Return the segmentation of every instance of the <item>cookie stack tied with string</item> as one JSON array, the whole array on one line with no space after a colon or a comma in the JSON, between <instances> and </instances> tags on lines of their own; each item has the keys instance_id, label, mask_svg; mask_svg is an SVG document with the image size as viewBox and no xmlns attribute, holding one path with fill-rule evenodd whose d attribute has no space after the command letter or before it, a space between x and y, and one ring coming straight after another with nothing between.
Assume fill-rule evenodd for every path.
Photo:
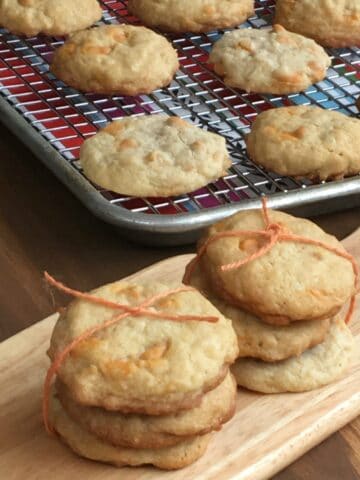
<instances>
[{"instance_id":1,"label":"cookie stack tied with string","mask_svg":"<svg viewBox=\"0 0 360 480\"><path fill-rule=\"evenodd\" d=\"M164 469L177 469L192 463L204 453L213 431L218 429L233 416L235 409L236 383L229 370L230 365L238 356L237 339L230 320L226 318L193 287L183 287L171 289L159 283L131 283L120 281L99 288L88 294L69 289L47 275L47 282L76 298L61 315L54 329L48 353L52 361L44 385L43 412L45 425L48 431L54 431L76 452L84 457L113 464L117 466L151 464Z\"/></svg>"},{"instance_id":2,"label":"cookie stack tied with string","mask_svg":"<svg viewBox=\"0 0 360 480\"><path fill-rule=\"evenodd\" d=\"M197 256L187 267L183 283L194 285L227 317L231 319L238 338L239 348L239 357L232 369L238 384L251 390L267 393L294 392L306 391L321 387L338 379L350 363L353 349L353 337L347 325L353 312L358 279L358 268L354 260L335 237L329 235L310 221L268 209L264 200L262 210L253 210L239 213L212 226L200 241Z\"/></svg>"}]
</instances>

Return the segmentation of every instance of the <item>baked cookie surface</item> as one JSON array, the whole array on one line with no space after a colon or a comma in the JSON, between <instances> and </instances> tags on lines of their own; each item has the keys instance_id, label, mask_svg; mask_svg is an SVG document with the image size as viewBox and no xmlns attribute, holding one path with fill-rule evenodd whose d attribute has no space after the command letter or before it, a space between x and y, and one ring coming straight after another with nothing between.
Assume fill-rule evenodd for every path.
<instances>
[{"instance_id":1,"label":"baked cookie surface","mask_svg":"<svg viewBox=\"0 0 360 480\"><path fill-rule=\"evenodd\" d=\"M196 127L177 117L170 117L163 115L153 115L137 118L127 118L110 124L93 137L85 141L80 152L80 160L86 176L101 186L122 194L138 196L167 196L180 194L195 190L224 175L231 163L226 147L224 138Z\"/></svg>"},{"instance_id":2,"label":"baked cookie surface","mask_svg":"<svg viewBox=\"0 0 360 480\"><path fill-rule=\"evenodd\" d=\"M273 109L261 113L254 122L250 133L246 139L248 154L253 161L278 174L299 177L305 177L315 180L338 179L360 173L360 120L334 111L327 110L314 106L293 106Z\"/></svg>"},{"instance_id":3,"label":"baked cookie surface","mask_svg":"<svg viewBox=\"0 0 360 480\"><path fill-rule=\"evenodd\" d=\"M268 363L251 359L239 359L232 367L233 373L239 385L255 391L266 393L301 392L319 388L336 380L342 375L350 363L354 347L354 339L349 329L342 320L337 319L332 322L330 330L323 343L305 352L301 356L292 358L276 363Z\"/></svg>"},{"instance_id":4,"label":"baked cookie surface","mask_svg":"<svg viewBox=\"0 0 360 480\"><path fill-rule=\"evenodd\" d=\"M314 39L319 43L325 46L336 47L342 47L360 45L360 4L358 0L278 0L276 3L276 9L275 22L280 24L289 30L299 33Z\"/></svg>"},{"instance_id":5,"label":"baked cookie surface","mask_svg":"<svg viewBox=\"0 0 360 480\"><path fill-rule=\"evenodd\" d=\"M321 46L317 45L313 40L287 31L281 25L276 25L271 29L241 29L226 33L214 46L209 58L210 63L214 64L215 71L224 78L225 84L251 92L279 94L285 94L303 91L311 85L323 79L331 62L330 58Z\"/></svg>"},{"instance_id":6,"label":"baked cookie surface","mask_svg":"<svg viewBox=\"0 0 360 480\"><path fill-rule=\"evenodd\" d=\"M112 412L95 407L87 407L77 404L72 398L70 393L63 383L58 382L57 389L59 399L68 414L84 428L105 441L114 445L136 448L160 448L177 444L192 436L205 434L211 431L220 429L223 424L231 418L235 411L236 389L236 384L232 376L229 372L223 382L217 387L204 395L201 400L201 404L193 409L180 412L173 415L155 416L129 414L125 415L118 412Z\"/></svg>"},{"instance_id":7,"label":"baked cookie surface","mask_svg":"<svg viewBox=\"0 0 360 480\"><path fill-rule=\"evenodd\" d=\"M2 0L0 3L0 25L6 28L16 34L23 34L27 36L34 36L40 33L56 36L63 36L88 27L100 19L102 15L102 11L97 0Z\"/></svg>"},{"instance_id":8,"label":"baked cookie surface","mask_svg":"<svg viewBox=\"0 0 360 480\"><path fill-rule=\"evenodd\" d=\"M209 283L201 269L198 266L191 277L191 284L206 296L211 303L227 318L231 320L238 339L239 351L239 357L248 357L257 358L267 362L273 362L283 360L294 356L298 356L308 349L322 342L325 338L330 326L330 320L315 320L294 322L286 326L271 325L264 322L254 315L239 308L229 304L214 294Z\"/></svg>"},{"instance_id":9,"label":"baked cookie surface","mask_svg":"<svg viewBox=\"0 0 360 480\"><path fill-rule=\"evenodd\" d=\"M112 464L121 467L126 465L135 466L146 464L151 464L162 469L175 469L182 468L194 462L204 453L211 438L210 434L196 437L192 437L174 446L157 449L140 449L117 447L103 441L80 426L68 416L56 397L52 396L50 400L50 419L56 431L67 445L75 452L81 456L89 459Z\"/></svg>"},{"instance_id":10,"label":"baked cookie surface","mask_svg":"<svg viewBox=\"0 0 360 480\"><path fill-rule=\"evenodd\" d=\"M201 266L210 281L215 293L228 302L253 313L268 323L284 325L294 321L327 319L334 316L354 292L354 274L351 262L322 247L290 241L278 241L271 250L261 257L233 270L222 271L221 267L247 258L265 244L261 237L242 235L241 236L221 237L209 244L201 260ZM317 241L345 252L344 248L336 238L327 234L311 221L286 214L282 212L269 210L270 223L279 223L286 233L290 233ZM251 230L264 230L265 226L263 215L260 210L251 210L238 213L211 226L200 241L199 247L211 236L224 232Z\"/></svg>"},{"instance_id":11,"label":"baked cookie surface","mask_svg":"<svg viewBox=\"0 0 360 480\"><path fill-rule=\"evenodd\" d=\"M181 32L204 32L222 28L232 27L241 24L254 13L254 0L248 0L170 0L129 0L128 5L130 11L136 16L146 25L152 27L156 27L166 31Z\"/></svg>"},{"instance_id":12,"label":"baked cookie surface","mask_svg":"<svg viewBox=\"0 0 360 480\"><path fill-rule=\"evenodd\" d=\"M82 91L108 94L137 95L141 93L149 93L158 88L168 85L172 80L179 65L176 51L164 37L146 28L127 25L105 25L76 33L61 47L55 51L50 70L60 79L72 87Z\"/></svg>"},{"instance_id":13,"label":"baked cookie surface","mask_svg":"<svg viewBox=\"0 0 360 480\"><path fill-rule=\"evenodd\" d=\"M203 394L219 385L226 375L228 366L237 356L238 350L236 336L230 321L226 319L197 291L186 291L165 295L169 287L155 282L149 285L137 284L120 281L99 288L91 292L93 296L134 307L156 296L158 299L151 309L162 314L175 315L193 315L219 318L216 322L193 320L174 321L147 315L130 316L88 338L77 345L61 366L58 375L70 390L75 401L85 405L99 406L112 410L120 410L125 413L132 412L155 415L166 414L200 405ZM53 359L77 337L90 328L112 318L119 310L91 303L86 300L74 300L60 317L53 332L48 356Z\"/></svg>"}]
</instances>

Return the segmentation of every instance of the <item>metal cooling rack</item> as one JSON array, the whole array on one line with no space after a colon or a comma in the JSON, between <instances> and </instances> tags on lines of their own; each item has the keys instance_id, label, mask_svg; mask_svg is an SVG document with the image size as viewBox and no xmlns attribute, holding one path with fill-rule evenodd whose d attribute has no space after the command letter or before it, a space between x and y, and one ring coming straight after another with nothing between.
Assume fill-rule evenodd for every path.
<instances>
[{"instance_id":1,"label":"metal cooling rack","mask_svg":"<svg viewBox=\"0 0 360 480\"><path fill-rule=\"evenodd\" d=\"M169 87L136 97L107 96L81 93L67 86L49 73L49 64L54 50L63 43L63 39L43 36L28 38L17 37L0 28L0 106L1 118L33 151L81 200L94 214L120 228L122 232L142 242L162 244L181 244L193 241L201 228L236 211L259 206L261 195L268 195L272 207L292 209L301 206L303 214L312 214L351 206L360 201L360 175L341 181L313 185L309 180L303 182L269 173L255 165L247 158L243 139L256 115L267 109L286 105L315 104L351 115L356 114L355 99L360 93L360 48L329 50L333 62L326 79L302 93L285 96L266 96L238 91L226 86L213 72L206 63L212 44L222 35L223 31L197 35L168 36L178 51L181 64L181 69ZM136 198L122 196L99 188L85 178L78 161L79 148L83 141L109 122L130 115L154 114L161 112L176 115L224 136L234 164L227 176L195 192L171 198ZM103 23L137 23L135 18L128 15L125 1L103 0ZM271 0L258 0L256 4L256 15L241 26L260 28L271 24L275 2Z\"/></svg>"}]
</instances>

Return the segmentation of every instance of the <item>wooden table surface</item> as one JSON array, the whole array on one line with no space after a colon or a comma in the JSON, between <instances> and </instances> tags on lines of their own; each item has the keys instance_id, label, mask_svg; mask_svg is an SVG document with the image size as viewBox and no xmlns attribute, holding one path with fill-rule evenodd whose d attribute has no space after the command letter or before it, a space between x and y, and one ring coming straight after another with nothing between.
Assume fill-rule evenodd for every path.
<instances>
[{"instance_id":1,"label":"wooden table surface","mask_svg":"<svg viewBox=\"0 0 360 480\"><path fill-rule=\"evenodd\" d=\"M84 290L119 279L155 262L173 255L192 252L195 247L153 248L132 244L123 239L109 226L94 217L80 203L8 130L0 125L0 342L54 312L54 302L42 280L42 273L45 269L69 285ZM360 478L360 417L276 476L275 480L351 480ZM360 207L340 213L327 215L313 219L329 232L342 239L360 225ZM56 296L56 305L67 300Z\"/></svg>"}]
</instances>

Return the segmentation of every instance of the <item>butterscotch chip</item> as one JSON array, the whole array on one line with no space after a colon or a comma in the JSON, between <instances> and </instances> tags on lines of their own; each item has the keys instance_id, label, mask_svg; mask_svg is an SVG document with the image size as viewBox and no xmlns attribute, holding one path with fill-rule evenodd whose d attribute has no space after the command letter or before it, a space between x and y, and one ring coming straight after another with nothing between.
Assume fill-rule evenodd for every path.
<instances>
[{"instance_id":1,"label":"butterscotch chip","mask_svg":"<svg viewBox=\"0 0 360 480\"><path fill-rule=\"evenodd\" d=\"M118 412L112 412L95 407L87 407L79 405L72 399L71 394L64 384L58 382L57 389L59 398L67 413L81 426L105 441L114 445L136 448L162 448L180 443L192 436L205 434L211 431L220 429L222 425L232 417L235 410L236 384L232 376L229 372L223 382L217 387L204 395L199 406L192 409L165 416L154 416L130 414L125 415Z\"/></svg>"},{"instance_id":2,"label":"butterscotch chip","mask_svg":"<svg viewBox=\"0 0 360 480\"><path fill-rule=\"evenodd\" d=\"M146 28L127 25L105 25L74 34L63 46L56 50L51 66L51 70L57 77L76 89L87 92L95 92L107 94L137 95L141 93L149 93L158 88L168 85L173 78L179 64L176 51L164 37Z\"/></svg>"},{"instance_id":3,"label":"butterscotch chip","mask_svg":"<svg viewBox=\"0 0 360 480\"><path fill-rule=\"evenodd\" d=\"M299 92L324 78L331 61L323 48L310 39L287 31L279 25L275 25L272 29L241 29L226 33L214 46L209 58L210 62L214 64L215 71L224 78L224 82L228 85L250 91L261 93L284 94Z\"/></svg>"},{"instance_id":4,"label":"butterscotch chip","mask_svg":"<svg viewBox=\"0 0 360 480\"><path fill-rule=\"evenodd\" d=\"M354 292L354 272L350 261L320 246L301 243L291 240L278 241L266 254L238 268L223 271L221 267L245 259L265 245L265 239L259 236L240 235L221 237L209 244L200 264L209 279L216 294L228 302L252 313L268 323L285 325L294 321L327 319L334 316ZM311 221L276 211L269 210L270 223L280 224L285 234L292 234L323 243L329 247L345 252L344 248L336 238L327 234ZM249 230L253 231L264 230L266 227L261 210L251 210L238 213L210 227L200 242L200 246L209 238L219 233ZM252 240L256 245L248 244L246 240Z\"/></svg>"},{"instance_id":5,"label":"butterscotch chip","mask_svg":"<svg viewBox=\"0 0 360 480\"><path fill-rule=\"evenodd\" d=\"M162 114L142 117L127 118L110 124L93 137L85 141L80 152L80 159L86 176L101 186L122 194L138 196L166 196L182 194L199 188L225 174L231 163L227 151L224 138L196 127L177 117L169 117Z\"/></svg>"},{"instance_id":6,"label":"butterscotch chip","mask_svg":"<svg viewBox=\"0 0 360 480\"><path fill-rule=\"evenodd\" d=\"M2 0L0 3L0 24L9 30L13 33L34 36L40 33L56 36L62 36L87 28L100 19L102 15L102 11L97 0Z\"/></svg>"},{"instance_id":7,"label":"butterscotch chip","mask_svg":"<svg viewBox=\"0 0 360 480\"><path fill-rule=\"evenodd\" d=\"M304 0L300 1L292 0L278 0L276 4L276 11L275 22L279 23L289 30L299 33L314 39L321 44L325 46L340 47L352 46L360 44L360 4L358 0Z\"/></svg>"},{"instance_id":8,"label":"butterscotch chip","mask_svg":"<svg viewBox=\"0 0 360 480\"><path fill-rule=\"evenodd\" d=\"M217 29L236 26L242 23L254 13L254 0L181 0L129 0L128 5L129 10L136 16L146 25L152 27L156 27L166 31L181 32L205 32Z\"/></svg>"},{"instance_id":9,"label":"butterscotch chip","mask_svg":"<svg viewBox=\"0 0 360 480\"><path fill-rule=\"evenodd\" d=\"M126 465L135 466L146 464L151 464L159 468L168 470L182 468L194 462L203 455L211 438L210 434L196 437L192 437L174 446L157 449L138 449L121 447L117 447L105 442L89 432L75 422L68 416L58 400L53 395L50 400L50 419L56 431L67 445L75 452L79 455L89 459L112 464L116 466L121 467Z\"/></svg>"},{"instance_id":10,"label":"butterscotch chip","mask_svg":"<svg viewBox=\"0 0 360 480\"><path fill-rule=\"evenodd\" d=\"M237 335L239 348L239 357L248 357L257 358L267 362L274 362L301 355L306 350L322 342L325 338L330 326L330 320L311 320L294 322L286 326L266 324L260 318L235 306L229 304L217 296L212 290L210 284L201 268L197 267L191 277L190 284L196 288L205 295L208 299L225 317L231 319L235 331Z\"/></svg>"},{"instance_id":11,"label":"butterscotch chip","mask_svg":"<svg viewBox=\"0 0 360 480\"><path fill-rule=\"evenodd\" d=\"M360 173L360 120L340 113L313 106L294 106L272 109L261 113L252 125L252 129L246 140L249 155L254 162L281 175L287 175L297 177L305 177L315 180L337 179Z\"/></svg>"},{"instance_id":12,"label":"butterscotch chip","mask_svg":"<svg viewBox=\"0 0 360 480\"><path fill-rule=\"evenodd\" d=\"M337 319L333 321L329 332L324 342L305 352L301 356L275 363L268 363L251 359L240 359L233 365L232 370L239 385L255 391L266 393L302 392L319 388L336 380L343 375L351 360L354 347L354 340L350 331L342 320Z\"/></svg>"},{"instance_id":13,"label":"butterscotch chip","mask_svg":"<svg viewBox=\"0 0 360 480\"><path fill-rule=\"evenodd\" d=\"M156 415L172 413L182 409L189 409L200 405L203 394L219 385L226 375L228 366L237 356L238 350L236 337L230 321L226 319L196 290L174 293L157 300L150 309L168 315L194 315L219 318L217 322L194 320L173 321L144 314L140 316L130 316L88 338L77 345L61 366L57 376L69 389L75 401L84 405L99 406L107 409ZM111 318L122 310L93 304L85 300L74 300L57 322L52 336L49 355L52 360L67 346L86 330ZM155 282L145 285L120 281L98 288L91 293L95 296L134 307L169 290L167 286Z\"/></svg>"}]
</instances>

